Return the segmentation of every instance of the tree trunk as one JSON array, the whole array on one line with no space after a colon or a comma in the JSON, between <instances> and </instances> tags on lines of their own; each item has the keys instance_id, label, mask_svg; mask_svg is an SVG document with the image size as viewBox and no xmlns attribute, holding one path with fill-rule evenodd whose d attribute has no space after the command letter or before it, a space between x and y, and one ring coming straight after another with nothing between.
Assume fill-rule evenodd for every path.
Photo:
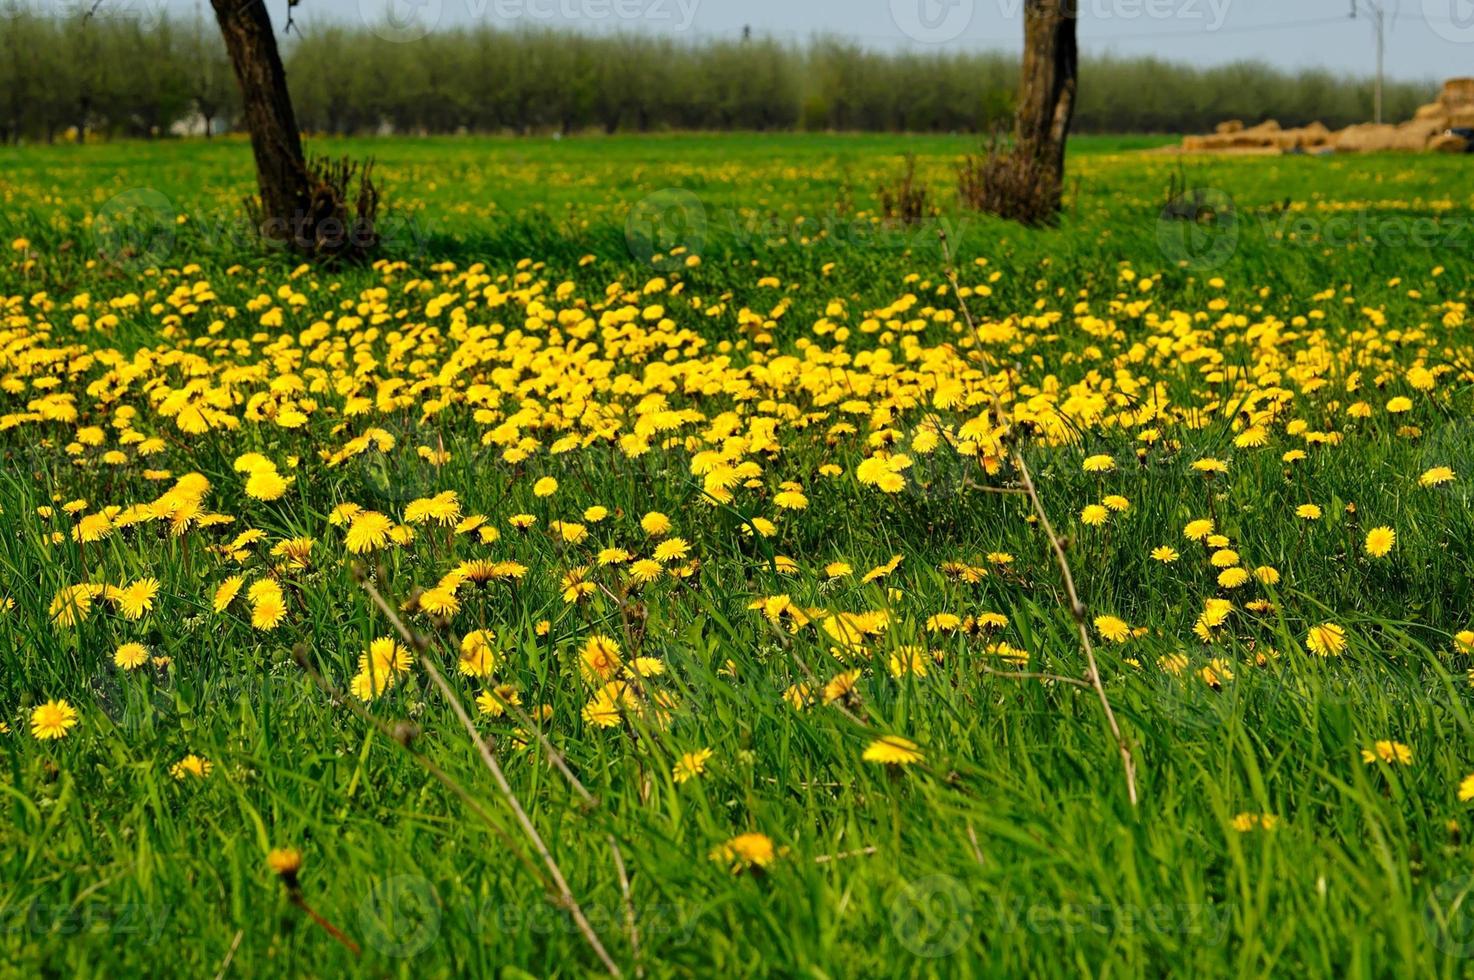
<instances>
[{"instance_id":1,"label":"tree trunk","mask_svg":"<svg viewBox=\"0 0 1474 980\"><path fill-rule=\"evenodd\" d=\"M1017 120L1017 135L1020 154L1033 158L1052 190L1053 210L1057 211L1063 182L1066 141L1074 110L1078 79L1077 14L1076 0L1025 0L1025 41Z\"/></svg>"},{"instance_id":2,"label":"tree trunk","mask_svg":"<svg viewBox=\"0 0 1474 980\"><path fill-rule=\"evenodd\" d=\"M250 135L256 165L261 204L261 234L267 238L309 247L312 241L312 231L302 225L311 220L311 184L279 51L264 0L211 0L241 92L244 117Z\"/></svg>"}]
</instances>

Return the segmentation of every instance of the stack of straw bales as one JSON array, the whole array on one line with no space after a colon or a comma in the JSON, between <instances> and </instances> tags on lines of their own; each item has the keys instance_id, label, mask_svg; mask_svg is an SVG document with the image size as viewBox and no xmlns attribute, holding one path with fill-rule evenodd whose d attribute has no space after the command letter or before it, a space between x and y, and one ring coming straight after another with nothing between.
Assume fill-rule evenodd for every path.
<instances>
[{"instance_id":1,"label":"stack of straw bales","mask_svg":"<svg viewBox=\"0 0 1474 980\"><path fill-rule=\"evenodd\" d=\"M1284 129L1273 119L1248 128L1238 120L1221 123L1212 135L1184 137L1181 147L1182 152L1216 152L1265 153L1333 150L1339 152L1466 152L1469 143L1463 138L1447 134L1451 128L1474 127L1474 78L1457 78L1445 83L1437 101L1419 108L1413 120L1397 125L1358 124L1335 133L1319 122L1300 128Z\"/></svg>"}]
</instances>

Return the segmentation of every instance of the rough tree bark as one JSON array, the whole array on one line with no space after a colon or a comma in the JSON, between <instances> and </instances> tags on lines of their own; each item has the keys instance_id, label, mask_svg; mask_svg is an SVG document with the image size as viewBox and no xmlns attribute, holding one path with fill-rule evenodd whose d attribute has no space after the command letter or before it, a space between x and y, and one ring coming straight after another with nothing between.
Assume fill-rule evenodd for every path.
<instances>
[{"instance_id":1,"label":"rough tree bark","mask_svg":"<svg viewBox=\"0 0 1474 980\"><path fill-rule=\"evenodd\" d=\"M255 159L261 203L262 235L267 238L302 245L312 241L312 230L301 226L311 220L312 186L286 81L286 75L264 0L211 0L215 14L241 91L245 122L249 131Z\"/></svg>"},{"instance_id":2,"label":"rough tree bark","mask_svg":"<svg viewBox=\"0 0 1474 980\"><path fill-rule=\"evenodd\" d=\"M1052 210L1058 211L1063 183L1066 142L1074 110L1078 79L1078 50L1076 32L1079 0L1025 0L1025 42L1017 119L1016 123L1019 152L1036 163L1052 197Z\"/></svg>"}]
</instances>

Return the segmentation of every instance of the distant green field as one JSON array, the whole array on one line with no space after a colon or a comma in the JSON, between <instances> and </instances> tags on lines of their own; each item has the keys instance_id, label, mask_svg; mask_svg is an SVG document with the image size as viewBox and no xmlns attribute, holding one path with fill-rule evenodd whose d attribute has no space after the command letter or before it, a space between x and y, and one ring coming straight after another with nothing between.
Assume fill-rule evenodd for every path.
<instances>
[{"instance_id":1,"label":"distant green field","mask_svg":"<svg viewBox=\"0 0 1474 980\"><path fill-rule=\"evenodd\" d=\"M1322 228L1296 224L1297 217L1327 218L1331 246L1377 240L1385 223L1397 224L1438 217L1445 234L1411 238L1412 254L1468 252L1470 236L1462 226L1471 202L1462 158L1355 157L1185 158L1141 151L1172 142L1152 137L1081 137L1072 142L1073 168L1061 230L1030 234L957 208L955 163L981 147L976 138L777 134L535 139L446 138L312 141L309 149L322 157L370 159L387 204L388 254L426 258L568 261L589 253L620 262L630 258L625 235L630 214L647 198L667 208L679 191L695 195L701 229L703 246L739 257L753 251L784 265L828 261L834 252L864 239L849 261L887 261L910 240L928 241L936 228L885 230L866 238L863 227L875 219L878 187L899 178L908 155L914 156L941 221L964 240L956 244L963 258L1003 249L1027 264L1047 256L1095 265L1122 260L1162 261L1158 217L1172 190L1211 189L1233 200L1239 220L1230 226L1242 246L1221 257L1218 267L1290 285L1331 266L1316 245ZM46 247L77 246L97 213L154 219L172 209L184 223L168 236L170 257L203 263L248 260L256 254L240 201L254 189L248 144L234 140L40 147L9 154L0 189L6 223ZM1395 245L1340 254L1335 269L1383 263L1395 273L1409 249ZM828 229L818 248L787 248L786 232L798 241ZM86 248L70 247L64 258L85 258Z\"/></svg>"},{"instance_id":2,"label":"distant green field","mask_svg":"<svg viewBox=\"0 0 1474 980\"><path fill-rule=\"evenodd\" d=\"M613 965L653 976L1468 975L1474 786L1474 416L1474 196L1465 159L1444 156L1177 158L1152 139L1076 139L1061 225L1034 232L958 209L954 165L978 144L961 137L729 135L602 139L313 141L322 155L372 157L385 202L383 263L315 269L255 244L239 203L252 189L249 146L241 140L6 149L0 157L0 750L1 949L15 973L584 976L606 967L558 892L559 876ZM1023 454L1079 588L1085 633L1136 770L1135 807L1049 543L1013 451ZM912 154L932 214L903 226L878 212ZM463 705L528 819L520 823L451 703ZM364 583L378 591L419 642L405 642Z\"/></svg>"}]
</instances>

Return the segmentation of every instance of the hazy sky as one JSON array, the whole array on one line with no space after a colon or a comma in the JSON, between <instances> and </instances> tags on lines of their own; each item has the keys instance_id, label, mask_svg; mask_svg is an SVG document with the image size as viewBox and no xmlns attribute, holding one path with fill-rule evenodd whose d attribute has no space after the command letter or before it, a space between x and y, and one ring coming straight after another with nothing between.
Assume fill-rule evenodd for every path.
<instances>
[{"instance_id":1,"label":"hazy sky","mask_svg":"<svg viewBox=\"0 0 1474 980\"><path fill-rule=\"evenodd\" d=\"M799 42L819 33L842 35L876 48L1017 50L1021 42L1021 0L303 0L296 17L303 29L326 20L369 22L408 42L429 29L471 24L557 26L592 32L618 30L664 34L679 38L736 37L747 24L757 33ZM1253 57L1284 67L1313 66L1370 74L1375 64L1374 30L1366 8L1381 1L1387 12L1387 73L1394 78L1421 79L1474 74L1474 0L1358 0L1364 11L1353 21L1349 15L1353 0L1081 0L1080 38L1089 53L1152 54L1203 65ZM191 13L198 0L111 0L119 4L166 4L171 12ZM286 0L267 0L278 26L285 20Z\"/></svg>"}]
</instances>

